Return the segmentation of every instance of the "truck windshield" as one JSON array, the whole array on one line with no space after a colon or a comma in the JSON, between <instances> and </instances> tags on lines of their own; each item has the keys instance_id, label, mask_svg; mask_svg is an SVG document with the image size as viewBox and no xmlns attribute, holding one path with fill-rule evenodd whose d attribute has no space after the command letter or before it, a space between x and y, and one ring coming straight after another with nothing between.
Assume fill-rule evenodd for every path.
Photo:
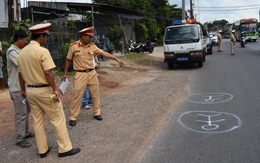
<instances>
[{"instance_id":1,"label":"truck windshield","mask_svg":"<svg viewBox=\"0 0 260 163\"><path fill-rule=\"evenodd\" d=\"M169 27L166 29L165 38L165 44L173 44L186 43L190 43L199 42L199 38L198 29L196 26L177 26L173 27Z\"/></svg>"}]
</instances>

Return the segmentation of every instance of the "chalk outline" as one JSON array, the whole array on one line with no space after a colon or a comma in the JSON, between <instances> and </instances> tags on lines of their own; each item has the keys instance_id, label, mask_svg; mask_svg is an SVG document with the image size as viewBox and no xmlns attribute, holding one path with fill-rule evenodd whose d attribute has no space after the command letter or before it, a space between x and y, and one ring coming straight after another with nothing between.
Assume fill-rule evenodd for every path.
<instances>
[{"instance_id":1,"label":"chalk outline","mask_svg":"<svg viewBox=\"0 0 260 163\"><path fill-rule=\"evenodd\" d=\"M186 97L186 100L190 102L202 104L214 104L221 103L229 101L233 99L233 95L232 95L228 93L202 93L200 94L193 94ZM216 102L209 103L203 102L194 101L189 99L188 98L192 96L203 95L222 95L220 94L225 95L227 95L231 97L228 99Z\"/></svg>"},{"instance_id":2,"label":"chalk outline","mask_svg":"<svg viewBox=\"0 0 260 163\"><path fill-rule=\"evenodd\" d=\"M187 112L186 112L180 115L178 119L178 121L181 125L187 129L188 129L195 132L202 133L222 133L229 132L238 128L241 127L241 121L239 117L233 114L224 112L212 111L189 111ZM190 113L194 113L195 112L206 113L210 112L211 113L220 113L229 115L235 117L237 119L238 125L233 127L228 130L214 132L210 131L201 131L193 129L190 128L185 125L181 122L181 118L185 115Z\"/></svg>"}]
</instances>

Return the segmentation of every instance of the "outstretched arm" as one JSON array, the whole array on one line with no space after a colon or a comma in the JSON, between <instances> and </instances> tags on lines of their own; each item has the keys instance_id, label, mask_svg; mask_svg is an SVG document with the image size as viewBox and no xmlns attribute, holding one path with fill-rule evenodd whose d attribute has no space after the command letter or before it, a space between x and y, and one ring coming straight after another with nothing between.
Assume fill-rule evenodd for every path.
<instances>
[{"instance_id":1,"label":"outstretched arm","mask_svg":"<svg viewBox=\"0 0 260 163\"><path fill-rule=\"evenodd\" d=\"M101 53L101 55L107 58L117 61L120 67L122 67L125 63L121 61L121 60L114 56L106 52L102 52L104 53Z\"/></svg>"}]
</instances>

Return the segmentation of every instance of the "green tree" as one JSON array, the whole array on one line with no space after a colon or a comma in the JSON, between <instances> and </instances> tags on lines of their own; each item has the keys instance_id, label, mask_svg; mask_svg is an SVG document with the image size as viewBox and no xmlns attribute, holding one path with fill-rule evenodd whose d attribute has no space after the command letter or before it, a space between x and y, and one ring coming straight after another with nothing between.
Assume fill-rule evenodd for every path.
<instances>
[{"instance_id":1,"label":"green tree","mask_svg":"<svg viewBox=\"0 0 260 163\"><path fill-rule=\"evenodd\" d=\"M137 24L136 22L135 28L135 32L137 40L137 42L141 42L145 41L148 36L148 30L146 26L145 22L138 22Z\"/></svg>"},{"instance_id":2,"label":"green tree","mask_svg":"<svg viewBox=\"0 0 260 163\"><path fill-rule=\"evenodd\" d=\"M115 47L115 49L122 50L121 47L121 46L120 42L123 35L123 28L119 26L115 25L115 26L109 28L107 33L106 36L107 37L108 37Z\"/></svg>"},{"instance_id":3,"label":"green tree","mask_svg":"<svg viewBox=\"0 0 260 163\"><path fill-rule=\"evenodd\" d=\"M213 21L213 25L218 29L222 29L225 28L225 27L228 23L228 21L227 21L223 19L224 20L217 20Z\"/></svg>"},{"instance_id":4,"label":"green tree","mask_svg":"<svg viewBox=\"0 0 260 163\"><path fill-rule=\"evenodd\" d=\"M162 36L164 32L166 26L172 25L172 21L177 19L181 19L182 17L182 11L176 4L172 5L169 5L168 0L159 0L161 1L155 0L93 0L93 2L117 6L124 7L132 8L140 14L141 13L144 18L143 20L135 20L135 27L136 39L140 41L143 40L150 39L156 37Z\"/></svg>"}]
</instances>

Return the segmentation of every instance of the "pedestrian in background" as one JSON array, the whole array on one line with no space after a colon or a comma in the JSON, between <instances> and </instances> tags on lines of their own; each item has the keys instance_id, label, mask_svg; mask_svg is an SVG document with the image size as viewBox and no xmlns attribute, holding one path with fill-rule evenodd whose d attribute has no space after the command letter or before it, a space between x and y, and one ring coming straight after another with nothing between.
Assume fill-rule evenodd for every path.
<instances>
[{"instance_id":1,"label":"pedestrian in background","mask_svg":"<svg viewBox=\"0 0 260 163\"><path fill-rule=\"evenodd\" d=\"M2 57L3 55L2 47L2 43L0 41L0 93L4 91L4 85L5 85L4 81L4 77L2 69L3 65L3 61Z\"/></svg>"},{"instance_id":2,"label":"pedestrian in background","mask_svg":"<svg viewBox=\"0 0 260 163\"><path fill-rule=\"evenodd\" d=\"M235 42L236 40L234 35L235 31L236 30L232 30L231 39L230 43L231 51L231 55L235 55L234 52Z\"/></svg>"},{"instance_id":3,"label":"pedestrian in background","mask_svg":"<svg viewBox=\"0 0 260 163\"><path fill-rule=\"evenodd\" d=\"M80 31L79 32L81 36L80 40L72 43L70 46L65 64L63 79L67 77L68 69L73 59L73 67L76 72L74 79L74 90L72 100L70 107L70 114L69 118L70 120L69 124L72 126L75 126L77 122L76 121L78 115L81 107L82 97L86 86L87 86L92 96L93 106L93 114L95 119L100 121L104 119L101 115L100 104L99 83L96 71L94 71L94 66L92 62L94 55L101 56L117 61L120 67L124 65L124 64L121 60L97 47L93 42L94 32L94 27L88 27L90 28L85 28Z\"/></svg>"},{"instance_id":4,"label":"pedestrian in background","mask_svg":"<svg viewBox=\"0 0 260 163\"><path fill-rule=\"evenodd\" d=\"M88 87L86 87L83 95L82 101L82 105L83 109L87 109L86 110L90 108L89 104L90 106L92 103L92 97L89 91ZM93 64L95 68L94 69L95 71L100 68L100 63L97 56L95 55L93 58Z\"/></svg>"},{"instance_id":5,"label":"pedestrian in background","mask_svg":"<svg viewBox=\"0 0 260 163\"><path fill-rule=\"evenodd\" d=\"M218 52L222 52L222 30L219 30L218 35L218 45L217 50Z\"/></svg>"},{"instance_id":6,"label":"pedestrian in background","mask_svg":"<svg viewBox=\"0 0 260 163\"><path fill-rule=\"evenodd\" d=\"M8 83L10 96L14 106L15 112L15 123L16 141L15 139L16 145L17 145L23 148L26 148L31 146L31 144L26 141L26 138L34 137L34 133L33 132L29 132L29 118L30 108L28 104L27 105L27 100L22 98L21 95L21 91L19 83L18 72L18 63L17 59L20 52L22 48L24 48L28 43L28 34L23 30L19 30L17 31L16 31L13 38L14 42L8 49L6 53L6 59L8 78Z\"/></svg>"},{"instance_id":7,"label":"pedestrian in background","mask_svg":"<svg viewBox=\"0 0 260 163\"><path fill-rule=\"evenodd\" d=\"M55 83L54 76L52 72L56 67L50 54L49 50L41 46L44 46L49 34L49 30L50 22L45 24L40 24L33 26L29 29L32 35L32 39L29 44L24 48L21 51L18 58L19 78L21 89L21 93L22 97L27 97L29 103L32 111L33 123L39 156L43 158L47 156L51 149L48 145L46 136L44 128L44 120L46 115L54 126L57 140L58 146L59 157L63 157L70 156L76 154L80 152L80 148L73 148L68 134L66 125L66 121L63 108L59 98L60 94L58 88ZM27 86L25 89L25 85Z\"/></svg>"}]
</instances>

